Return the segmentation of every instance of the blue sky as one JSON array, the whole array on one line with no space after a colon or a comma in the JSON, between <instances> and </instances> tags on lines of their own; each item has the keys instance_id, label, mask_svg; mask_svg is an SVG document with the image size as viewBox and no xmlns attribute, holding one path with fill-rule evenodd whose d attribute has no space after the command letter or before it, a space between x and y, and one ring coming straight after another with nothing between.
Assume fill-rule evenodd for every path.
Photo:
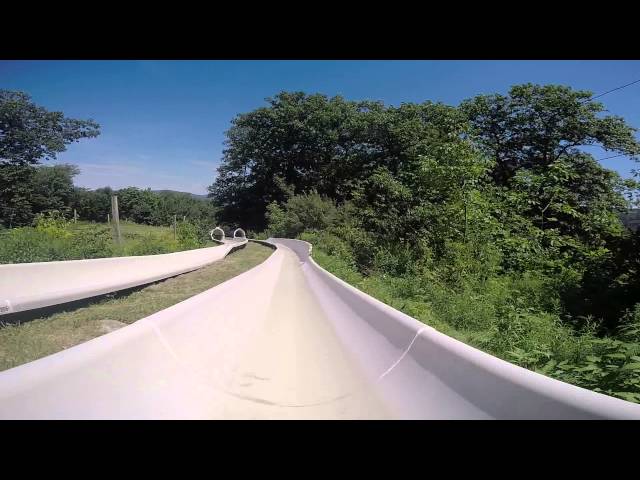
<instances>
[{"instance_id":1,"label":"blue sky","mask_svg":"<svg viewBox=\"0 0 640 480\"><path fill-rule=\"evenodd\" d=\"M72 145L58 157L58 163L75 163L83 172L76 178L76 184L92 188L108 185L117 188L131 185L156 189L171 189L203 194L215 177L215 169L221 159L225 132L234 116L264 105L264 99L284 90L300 90L310 93L339 94L351 100L374 99L395 105L405 102L439 101L452 104L481 93L506 92L511 85L520 83L561 84L600 93L640 78L640 61L0 61L0 88L22 90L30 94L36 103L74 118L94 118L101 126L101 136ZM601 100L611 113L622 116L633 126L640 127L640 83L605 96ZM627 177L637 164L623 156L601 162ZM597 158L612 155L593 150Z\"/></svg>"}]
</instances>

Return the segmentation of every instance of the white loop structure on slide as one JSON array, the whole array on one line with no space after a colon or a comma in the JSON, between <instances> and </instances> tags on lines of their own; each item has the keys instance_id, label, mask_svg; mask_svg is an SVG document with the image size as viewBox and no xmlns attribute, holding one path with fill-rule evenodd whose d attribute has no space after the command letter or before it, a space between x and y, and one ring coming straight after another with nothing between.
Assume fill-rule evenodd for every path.
<instances>
[{"instance_id":1,"label":"white loop structure on slide","mask_svg":"<svg viewBox=\"0 0 640 480\"><path fill-rule=\"evenodd\" d=\"M246 236L245 231L241 228L237 228L233 233L233 238L246 238ZM241 232L241 235L238 235L238 232Z\"/></svg>"},{"instance_id":2,"label":"white loop structure on slide","mask_svg":"<svg viewBox=\"0 0 640 480\"><path fill-rule=\"evenodd\" d=\"M221 234L221 239L220 237L219 241L224 241L226 237L225 233L223 229L219 227L216 227L210 231L210 236L213 241L218 241L217 237L216 239L215 237L215 233L218 232Z\"/></svg>"}]
</instances>

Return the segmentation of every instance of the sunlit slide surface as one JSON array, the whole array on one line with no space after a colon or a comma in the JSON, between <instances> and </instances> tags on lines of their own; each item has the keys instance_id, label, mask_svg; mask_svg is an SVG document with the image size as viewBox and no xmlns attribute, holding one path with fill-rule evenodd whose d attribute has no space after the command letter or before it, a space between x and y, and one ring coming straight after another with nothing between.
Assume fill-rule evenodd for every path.
<instances>
[{"instance_id":1,"label":"sunlit slide surface","mask_svg":"<svg viewBox=\"0 0 640 480\"><path fill-rule=\"evenodd\" d=\"M55 419L541 419L640 419L640 406L556 381L497 359L453 339L355 289L319 267L309 256L310 244L297 240L269 239L277 248L265 262L233 279L124 328L56 354L0 373L0 418Z\"/></svg>"}]
</instances>

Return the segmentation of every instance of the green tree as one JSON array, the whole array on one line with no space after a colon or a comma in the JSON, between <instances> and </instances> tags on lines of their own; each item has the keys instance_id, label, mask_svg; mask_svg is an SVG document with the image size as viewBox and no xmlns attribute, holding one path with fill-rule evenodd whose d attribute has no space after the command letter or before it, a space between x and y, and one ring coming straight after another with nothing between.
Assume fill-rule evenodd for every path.
<instances>
[{"instance_id":1,"label":"green tree","mask_svg":"<svg viewBox=\"0 0 640 480\"><path fill-rule=\"evenodd\" d=\"M236 117L228 131L223 163L218 170L218 176L209 189L211 196L222 209L221 220L231 223L241 223L252 229L264 229L266 206L274 201L282 204L291 195L315 190L320 194L342 201L349 197L350 187L359 169L371 169L366 163L378 149L376 145L368 146L362 138L376 129L371 124L376 114L385 112L382 104L375 102L349 102L340 97L327 98L323 95L307 95L301 92L282 92L274 98L267 100L270 105Z\"/></svg>"},{"instance_id":2,"label":"green tree","mask_svg":"<svg viewBox=\"0 0 640 480\"><path fill-rule=\"evenodd\" d=\"M33 212L38 213L55 210L63 214L69 214L72 210L74 191L73 178L81 172L77 166L68 164L61 165L47 166L38 166L35 170L32 180L32 192L31 200Z\"/></svg>"},{"instance_id":3,"label":"green tree","mask_svg":"<svg viewBox=\"0 0 640 480\"><path fill-rule=\"evenodd\" d=\"M105 187L92 190L75 186L71 201L71 208L75 208L80 218L84 220L100 222L106 222L107 216L111 211L111 197L114 191L109 187Z\"/></svg>"},{"instance_id":4,"label":"green tree","mask_svg":"<svg viewBox=\"0 0 640 480\"><path fill-rule=\"evenodd\" d=\"M6 163L0 165L0 223L8 227L12 227L30 224L33 218L31 201L32 187L32 179L35 168L28 166L15 165Z\"/></svg>"},{"instance_id":5,"label":"green tree","mask_svg":"<svg viewBox=\"0 0 640 480\"><path fill-rule=\"evenodd\" d=\"M296 237L304 231L320 231L331 228L338 220L338 212L334 201L313 191L311 193L291 196L281 208L276 202L272 202L267 208L268 231L271 236L278 237Z\"/></svg>"},{"instance_id":6,"label":"green tree","mask_svg":"<svg viewBox=\"0 0 640 480\"><path fill-rule=\"evenodd\" d=\"M210 199L197 199L186 193L178 192L168 192L164 191L156 194L158 199L157 210L154 214L154 224L161 225L166 225L172 223L174 214L180 221L184 217L191 222L200 225L200 229L216 224L216 216L217 210L213 203Z\"/></svg>"},{"instance_id":7,"label":"green tree","mask_svg":"<svg viewBox=\"0 0 640 480\"><path fill-rule=\"evenodd\" d=\"M562 158L571 159L581 155L578 147L596 145L610 151L635 156L640 155L640 145L634 135L636 129L628 125L623 118L616 116L599 116L604 110L604 104L590 100L592 93L587 91L577 91L565 86L524 84L512 87L506 96L498 94L478 96L461 103L461 109L469 117L477 142L495 162L492 174L497 183L503 184L509 180L522 168L547 167Z\"/></svg>"},{"instance_id":8,"label":"green tree","mask_svg":"<svg viewBox=\"0 0 640 480\"><path fill-rule=\"evenodd\" d=\"M149 189L144 190L134 187L127 187L117 191L119 211L121 219L144 224L153 224L157 217L157 213L159 200L158 195L154 193Z\"/></svg>"},{"instance_id":9,"label":"green tree","mask_svg":"<svg viewBox=\"0 0 640 480\"><path fill-rule=\"evenodd\" d=\"M625 183L617 174L602 167L592 156L581 151L579 147L597 145L607 150L632 156L640 154L640 144L634 136L636 130L618 116L601 116L605 106L592 100L590 92L574 90L566 86L524 84L512 87L507 95L481 95L461 103L461 110L469 119L473 139L484 153L494 161L490 173L495 187L502 189L495 198L494 213L504 223L517 224L521 234L528 235L533 243L540 242L553 262L561 257L565 263L579 261L605 251L607 242L624 234L619 215L629 206L624 194L628 190ZM522 230L522 221L512 222L516 218L529 221L530 225ZM506 209L511 210L511 219L507 219L502 213Z\"/></svg>"},{"instance_id":10,"label":"green tree","mask_svg":"<svg viewBox=\"0 0 640 480\"><path fill-rule=\"evenodd\" d=\"M99 125L92 120L79 120L64 117L63 112L53 112L36 105L26 93L0 89L0 222L6 225L23 225L29 223L33 217L30 184L34 173L31 167L47 159L55 159L58 153L65 151L66 145L84 138L96 137L99 133Z\"/></svg>"}]
</instances>

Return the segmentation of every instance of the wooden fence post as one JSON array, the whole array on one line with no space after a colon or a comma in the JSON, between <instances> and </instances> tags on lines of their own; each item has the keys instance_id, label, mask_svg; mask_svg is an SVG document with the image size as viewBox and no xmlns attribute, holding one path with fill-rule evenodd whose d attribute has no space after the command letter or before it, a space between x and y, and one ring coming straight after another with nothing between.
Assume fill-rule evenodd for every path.
<instances>
[{"instance_id":1,"label":"wooden fence post","mask_svg":"<svg viewBox=\"0 0 640 480\"><path fill-rule=\"evenodd\" d=\"M116 236L118 245L121 245L122 241L119 221L118 202L117 197L118 196L114 195L111 197L112 215L116 230Z\"/></svg>"}]
</instances>

